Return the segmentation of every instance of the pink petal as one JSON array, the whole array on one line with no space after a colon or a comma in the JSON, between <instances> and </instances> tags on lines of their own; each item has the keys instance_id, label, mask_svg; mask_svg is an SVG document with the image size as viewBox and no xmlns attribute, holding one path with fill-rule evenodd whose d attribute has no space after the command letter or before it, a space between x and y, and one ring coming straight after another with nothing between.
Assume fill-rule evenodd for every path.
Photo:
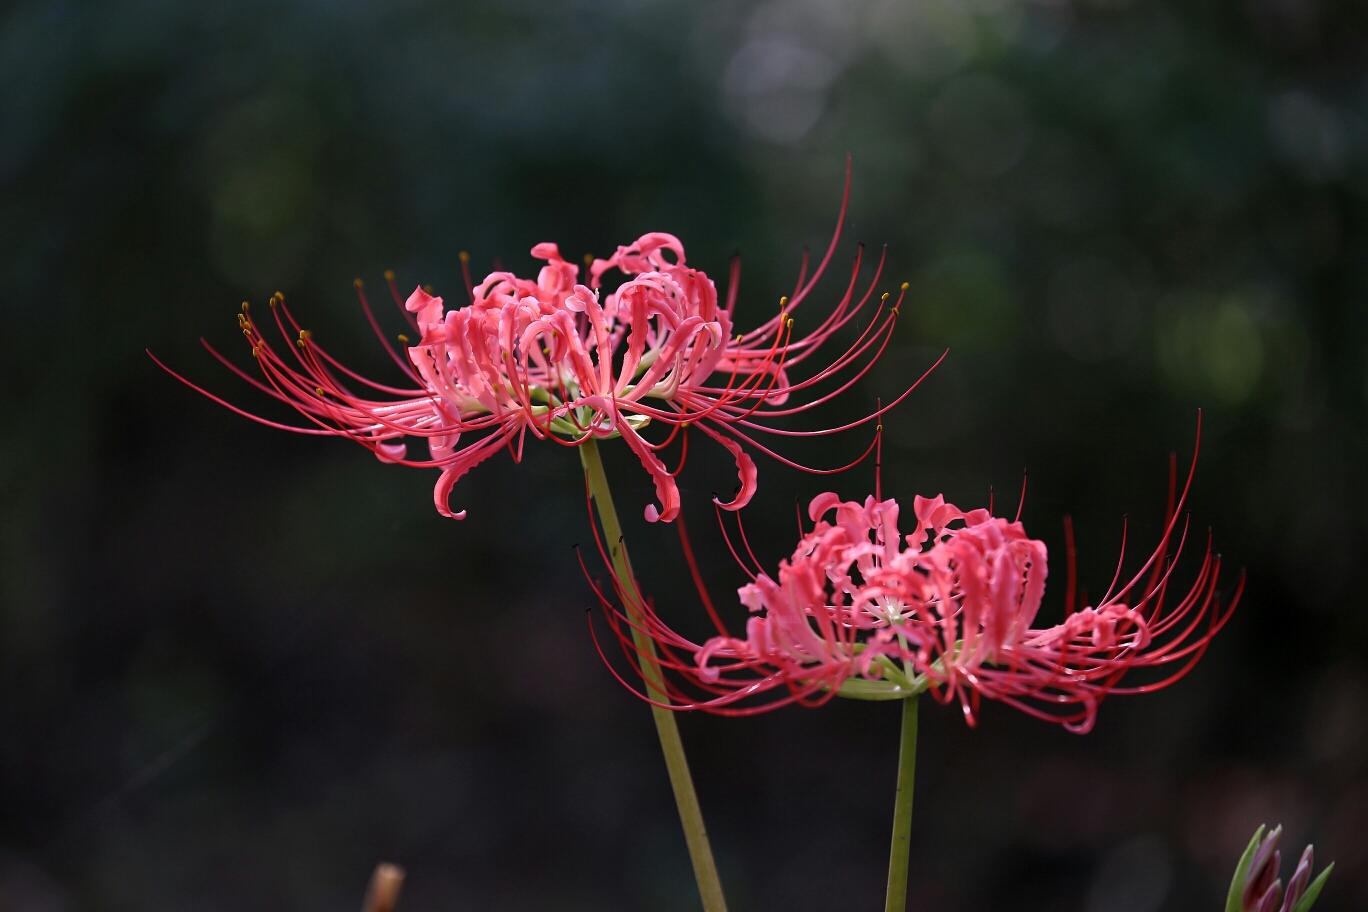
<instances>
[{"instance_id":1,"label":"pink petal","mask_svg":"<svg viewBox=\"0 0 1368 912\"><path fill-rule=\"evenodd\" d=\"M714 502L725 510L734 511L739 510L748 504L757 489L757 470L753 460L736 441L715 432L702 425L698 425L702 430L729 450L732 454L737 465L740 488L731 502L724 502L714 496Z\"/></svg>"}]
</instances>

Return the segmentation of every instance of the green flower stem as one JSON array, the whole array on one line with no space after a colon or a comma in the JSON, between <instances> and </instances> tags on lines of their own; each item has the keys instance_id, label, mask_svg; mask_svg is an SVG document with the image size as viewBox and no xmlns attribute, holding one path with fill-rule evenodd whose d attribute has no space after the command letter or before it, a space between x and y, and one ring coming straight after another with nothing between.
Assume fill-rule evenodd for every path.
<instances>
[{"instance_id":1,"label":"green flower stem","mask_svg":"<svg viewBox=\"0 0 1368 912\"><path fill-rule=\"evenodd\" d=\"M885 912L906 912L907 883L917 744L918 694L903 700L901 735L892 839L890 850Z\"/></svg>"},{"instance_id":2,"label":"green flower stem","mask_svg":"<svg viewBox=\"0 0 1368 912\"><path fill-rule=\"evenodd\" d=\"M652 705L652 711L705 912L726 912L726 904L673 710ZM640 601L639 591L623 546L622 535L602 461L595 440L591 436L578 445L591 493L595 503L614 570L628 593L627 609L630 616L637 613L632 603ZM636 648L642 656L642 668L648 695L655 702L668 703L661 670L654 660L657 654L654 641L635 627L632 634Z\"/></svg>"}]
</instances>

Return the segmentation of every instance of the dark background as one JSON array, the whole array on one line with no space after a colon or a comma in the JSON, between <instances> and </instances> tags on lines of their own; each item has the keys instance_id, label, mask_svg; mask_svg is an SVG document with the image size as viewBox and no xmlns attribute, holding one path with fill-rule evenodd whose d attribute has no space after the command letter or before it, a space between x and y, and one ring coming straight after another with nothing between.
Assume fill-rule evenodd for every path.
<instances>
[{"instance_id":1,"label":"dark background","mask_svg":"<svg viewBox=\"0 0 1368 912\"><path fill-rule=\"evenodd\" d=\"M610 680L584 627L591 596L570 547L589 536L576 454L547 445L484 464L455 489L462 524L431 509L432 472L383 466L359 447L257 427L183 388L149 361L144 348L237 403L280 415L197 346L201 334L250 366L233 313L281 289L318 340L371 375L395 379L354 301L354 276L383 297L383 269L460 299L458 250L526 272L533 243L555 239L572 259L666 229L719 281L734 249L744 254L740 325L755 325L791 287L803 245L824 246L838 206L845 152L855 157L850 225L835 264L844 271L858 239L890 246L887 288L913 283L892 351L859 390L803 427L867 411L950 347L948 362L887 421L886 490L983 505L990 484L1010 503L1028 467L1027 529L1061 553L1061 515L1073 513L1091 591L1106 587L1127 511L1138 558L1158 537L1168 453L1190 454L1198 406L1206 410L1193 520L1249 578L1245 603L1194 674L1163 693L1107 701L1095 731L1081 738L996 705L969 731L955 708L924 704L910 909L1147 912L1215 909L1254 825L1283 822L1288 856L1309 841L1338 866L1318 909L1368 908L1368 634L1364 598L1368 209L1368 15L1363 4L1292 0L814 0L476 4L153 1L7 4L0 18L0 286L4 308L0 456L0 910L353 910L375 861L401 862L411 873L401 910L691 910L698 904L647 710ZM840 702L741 721L689 715L681 721L733 911L880 909L896 752L896 706ZM671 530L645 527L648 479L619 443L604 446L645 585L684 630L702 632ZM814 479L760 458L761 492L747 516L765 562L793 547L793 497L868 491L870 472ZM741 577L719 544L706 498L735 479L726 455L699 444L683 479L686 510L713 592L725 603ZM840 464L868 441L860 433L789 451L822 466ZM797 313L809 327L837 295L834 280Z\"/></svg>"}]
</instances>

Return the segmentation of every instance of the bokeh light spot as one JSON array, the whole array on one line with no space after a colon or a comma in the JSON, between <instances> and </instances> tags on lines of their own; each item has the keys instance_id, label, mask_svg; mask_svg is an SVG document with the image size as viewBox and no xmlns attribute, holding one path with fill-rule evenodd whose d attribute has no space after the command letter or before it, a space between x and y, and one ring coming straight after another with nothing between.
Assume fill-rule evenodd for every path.
<instances>
[{"instance_id":1,"label":"bokeh light spot","mask_svg":"<svg viewBox=\"0 0 1368 912\"><path fill-rule=\"evenodd\" d=\"M1030 122L1025 104L1017 92L999 79L982 73L973 73L957 77L947 84L930 106L928 117L942 153L961 173L973 178L991 178L1006 173L1019 163L1029 144Z\"/></svg>"},{"instance_id":2,"label":"bokeh light spot","mask_svg":"<svg viewBox=\"0 0 1368 912\"><path fill-rule=\"evenodd\" d=\"M1016 314L1002 266L992 255L973 247L945 251L925 267L914 282L910 297L914 320L922 339L934 345L948 345L965 351L997 344L1009 337L1015 329Z\"/></svg>"},{"instance_id":3,"label":"bokeh light spot","mask_svg":"<svg viewBox=\"0 0 1368 912\"><path fill-rule=\"evenodd\" d=\"M1262 376L1265 350L1260 328L1247 303L1235 296L1218 299L1185 296L1167 301L1160 322L1158 352L1163 373L1176 389L1200 395L1210 395L1226 405L1237 405L1249 398Z\"/></svg>"}]
</instances>

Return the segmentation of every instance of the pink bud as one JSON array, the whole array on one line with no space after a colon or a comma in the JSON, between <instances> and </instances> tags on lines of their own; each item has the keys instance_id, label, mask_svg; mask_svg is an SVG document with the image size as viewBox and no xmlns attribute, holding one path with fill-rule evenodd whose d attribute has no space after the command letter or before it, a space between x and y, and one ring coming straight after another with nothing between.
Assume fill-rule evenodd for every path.
<instances>
[{"instance_id":1,"label":"pink bud","mask_svg":"<svg viewBox=\"0 0 1368 912\"><path fill-rule=\"evenodd\" d=\"M1302 897L1310 880L1314 862L1312 845L1308 845L1305 849L1289 882L1282 908L1283 912L1289 912Z\"/></svg>"}]
</instances>

